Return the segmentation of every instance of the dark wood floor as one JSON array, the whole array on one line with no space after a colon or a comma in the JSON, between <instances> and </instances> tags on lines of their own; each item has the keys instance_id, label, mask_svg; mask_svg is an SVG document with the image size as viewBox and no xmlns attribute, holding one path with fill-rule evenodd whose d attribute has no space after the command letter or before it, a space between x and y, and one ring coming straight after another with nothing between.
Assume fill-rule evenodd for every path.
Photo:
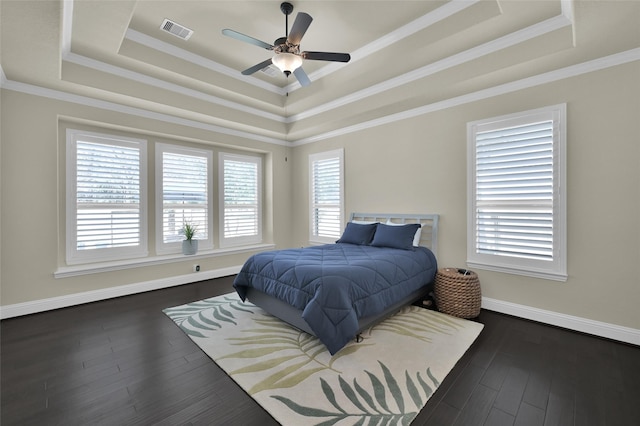
<instances>
[{"instance_id":1,"label":"dark wood floor","mask_svg":"<svg viewBox=\"0 0 640 426\"><path fill-rule=\"evenodd\" d=\"M103 424L112 425L153 424L176 425L194 424L219 425L268 425L277 423L192 343L190 339L162 313L162 309L232 291L232 277L214 280L1 321L1 425L70 425ZM479 338L447 377L416 419L413 425L640 425L640 348L567 331L483 310L478 320L486 325Z\"/></svg>"}]
</instances>

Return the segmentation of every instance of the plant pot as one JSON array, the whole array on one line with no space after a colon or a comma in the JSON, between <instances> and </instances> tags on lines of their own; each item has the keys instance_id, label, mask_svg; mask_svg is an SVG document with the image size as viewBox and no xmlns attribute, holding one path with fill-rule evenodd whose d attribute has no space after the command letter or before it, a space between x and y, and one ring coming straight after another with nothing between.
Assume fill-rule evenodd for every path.
<instances>
[{"instance_id":1,"label":"plant pot","mask_svg":"<svg viewBox=\"0 0 640 426\"><path fill-rule=\"evenodd\" d=\"M182 245L182 250L183 254L188 255L193 255L197 253L198 247L198 240L191 239L193 240L183 240Z\"/></svg>"}]
</instances>

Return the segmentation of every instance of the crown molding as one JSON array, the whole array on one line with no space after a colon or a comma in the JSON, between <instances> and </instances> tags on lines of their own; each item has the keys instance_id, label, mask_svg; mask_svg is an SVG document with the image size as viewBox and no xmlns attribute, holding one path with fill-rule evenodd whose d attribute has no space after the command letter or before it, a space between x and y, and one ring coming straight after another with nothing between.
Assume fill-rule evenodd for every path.
<instances>
[{"instance_id":1,"label":"crown molding","mask_svg":"<svg viewBox=\"0 0 640 426\"><path fill-rule=\"evenodd\" d=\"M342 128L289 142L284 139L277 139L215 125L182 118L87 97L24 83L7 80L2 71L0 86L5 89L88 106L177 124L268 143L287 146L297 146L312 143L390 123L473 102L533 87L640 60L640 47L630 50L559 69L538 75L422 106Z\"/></svg>"},{"instance_id":2,"label":"crown molding","mask_svg":"<svg viewBox=\"0 0 640 426\"><path fill-rule=\"evenodd\" d=\"M71 51L74 0L64 0L62 8L62 29L61 44L62 60L173 92L189 96L215 104L282 123L291 123L297 121L296 117L287 117L250 107L155 78L80 55ZM195 54L132 29L127 29L125 38L150 48L247 83L280 95L285 95L300 87L297 82L283 88L252 77L244 76L235 70L210 59ZM352 62L362 59L376 52L450 16L480 1L453 0L447 4L372 42L356 51L352 56ZM336 71L346 64L335 63L326 66L310 75L315 81ZM333 108L330 103L320 107L317 112L307 115L311 116ZM345 97L346 103L354 102ZM378 92L371 92L370 96Z\"/></svg>"},{"instance_id":3,"label":"crown molding","mask_svg":"<svg viewBox=\"0 0 640 426\"><path fill-rule=\"evenodd\" d=\"M215 125L182 118L87 97L24 83L7 80L2 71L0 86L5 89L88 106L172 123L279 145L296 146L312 143L390 123L473 102L533 87L640 60L640 47L611 55L508 83L411 109L316 135L288 142L284 139L277 139Z\"/></svg>"},{"instance_id":4,"label":"crown molding","mask_svg":"<svg viewBox=\"0 0 640 426\"><path fill-rule=\"evenodd\" d=\"M573 24L571 0L561 0L561 14L544 21L467 50L401 75L293 115L276 114L230 101L112 65L76 54L71 52L72 13L74 0L65 0L63 6L62 54L64 60L180 94L189 96L246 113L282 123L290 124L365 99L481 57ZM284 88L279 87L252 77L243 76L235 70L211 60L192 53L134 30L128 29L125 37L135 42L195 64L279 94L291 92L295 83ZM355 62L461 11L479 1L453 0L357 50L353 54L351 63ZM310 75L315 81L346 65L334 63L326 66Z\"/></svg>"},{"instance_id":5,"label":"crown molding","mask_svg":"<svg viewBox=\"0 0 640 426\"><path fill-rule=\"evenodd\" d=\"M448 68L561 28L573 24L572 0L561 0L562 11L560 15L413 71L335 100L288 117L249 107L147 76L72 53L70 49L74 0L63 0L61 51L64 60L144 83L279 122L290 123L372 96ZM638 48L627 51L483 90L397 113L290 142L283 139L273 138L220 126L149 111L37 86L8 80L3 71L0 75L0 84L3 88L124 113L171 122L178 124L280 145L296 146L314 142L405 119L518 90L632 61L638 60ZM455 0L391 33L387 40L382 38L362 48L364 53L375 51L440 20L468 6L469 2ZM365 57L356 52L356 59ZM134 31L133 39L138 37Z\"/></svg>"},{"instance_id":6,"label":"crown molding","mask_svg":"<svg viewBox=\"0 0 640 426\"><path fill-rule=\"evenodd\" d=\"M573 24L572 21L562 14L547 20L459 53L417 69L299 113L287 117L237 103L182 86L109 64L74 53L69 50L70 46L63 47L63 60L176 93L189 96L215 104L282 123L290 124L381 93L462 64ZM134 34L133 40L137 42L144 40L148 45L161 51L165 46L168 53L183 59L190 57L193 63L214 70L213 65L226 68L224 75L238 74L232 69L169 44L152 38L133 30L127 30L128 35ZM427 20L428 14L404 27L410 27L399 32L388 40L371 43L376 45L375 50L365 45L365 50L370 50L370 54L394 42L398 41L398 37L408 36L410 31L417 32L414 22L419 21L424 25L433 23L460 10L460 7L453 10L449 10ZM68 30L64 30L63 40L68 38ZM64 16L71 14L66 9ZM195 58L201 58L203 62L198 62ZM258 80L253 78L241 80Z\"/></svg>"},{"instance_id":7,"label":"crown molding","mask_svg":"<svg viewBox=\"0 0 640 426\"><path fill-rule=\"evenodd\" d=\"M232 109L278 122L285 123L285 117L281 115L272 113L256 108L251 107L235 102L230 101L192 89L142 74L137 72L113 65L71 52L69 52L63 55L63 61L76 64L147 85L155 87L175 93L187 96Z\"/></svg>"},{"instance_id":8,"label":"crown molding","mask_svg":"<svg viewBox=\"0 0 640 426\"><path fill-rule=\"evenodd\" d=\"M61 40L61 53L63 57L71 51L72 27L73 20L73 16L74 0L64 0L62 4Z\"/></svg>"},{"instance_id":9,"label":"crown molding","mask_svg":"<svg viewBox=\"0 0 640 426\"><path fill-rule=\"evenodd\" d=\"M427 65L404 74L382 82L302 112L287 117L287 123L295 122L358 101L401 86L473 60L532 39L573 24L561 14L547 20L467 50Z\"/></svg>"},{"instance_id":10,"label":"crown molding","mask_svg":"<svg viewBox=\"0 0 640 426\"><path fill-rule=\"evenodd\" d=\"M331 138L410 118L461 105L513 92L596 71L640 60L640 47L630 50L552 71L538 75L452 98L360 123L309 137L296 140L291 142L292 146L297 146L312 143Z\"/></svg>"},{"instance_id":11,"label":"crown molding","mask_svg":"<svg viewBox=\"0 0 640 426\"><path fill-rule=\"evenodd\" d=\"M190 52L186 50L147 35L132 29L127 29L125 35L125 39L127 39L150 48L196 65L255 86L260 88L283 96L287 94L287 90L274 84L263 81L254 77L242 75L238 70L223 65L215 61Z\"/></svg>"},{"instance_id":12,"label":"crown molding","mask_svg":"<svg viewBox=\"0 0 640 426\"><path fill-rule=\"evenodd\" d=\"M128 106L98 99L34 85L26 83L7 80L2 84L2 88L5 89L28 94L86 106L140 117L213 132L272 144L289 146L289 143L283 139L274 138L253 133L234 129L209 123L188 119L135 107Z\"/></svg>"},{"instance_id":13,"label":"crown molding","mask_svg":"<svg viewBox=\"0 0 640 426\"><path fill-rule=\"evenodd\" d=\"M316 81L333 73L347 66L378 52L383 49L417 32L425 29L477 3L482 0L451 0L450 2L379 38L356 50L351 53L351 59L348 64L342 63L331 63L312 73L309 76L312 81ZM301 87L297 81L285 87L286 91L291 92Z\"/></svg>"},{"instance_id":14,"label":"crown molding","mask_svg":"<svg viewBox=\"0 0 640 426\"><path fill-rule=\"evenodd\" d=\"M296 81L283 88L263 81L250 76L244 76L236 70L204 57L194 54L176 46L131 29L126 31L125 38L150 48L189 62L199 66L225 75L253 85L280 95L285 95L301 88L300 84ZM351 53L351 64L367 57L413 34L445 19L475 4L481 0L453 0L448 3L381 37ZM327 76L348 65L341 63L331 63L308 75L312 81L316 81Z\"/></svg>"}]
</instances>

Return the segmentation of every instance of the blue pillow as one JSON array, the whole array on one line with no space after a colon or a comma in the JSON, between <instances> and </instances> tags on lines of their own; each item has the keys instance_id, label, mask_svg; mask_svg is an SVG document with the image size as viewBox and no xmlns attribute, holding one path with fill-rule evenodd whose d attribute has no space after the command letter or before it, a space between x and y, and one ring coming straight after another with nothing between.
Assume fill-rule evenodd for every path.
<instances>
[{"instance_id":1,"label":"blue pillow","mask_svg":"<svg viewBox=\"0 0 640 426\"><path fill-rule=\"evenodd\" d=\"M346 227L340 239L335 242L340 243L347 243L361 245L368 245L372 240L373 236L376 231L376 227L379 223L365 224L359 224L351 222L348 222Z\"/></svg>"},{"instance_id":2,"label":"blue pillow","mask_svg":"<svg viewBox=\"0 0 640 426\"><path fill-rule=\"evenodd\" d=\"M409 250L413 248L413 242L416 231L420 228L420 224L408 224L400 226L384 225L386 224L378 223L371 246L382 247L388 247Z\"/></svg>"}]
</instances>

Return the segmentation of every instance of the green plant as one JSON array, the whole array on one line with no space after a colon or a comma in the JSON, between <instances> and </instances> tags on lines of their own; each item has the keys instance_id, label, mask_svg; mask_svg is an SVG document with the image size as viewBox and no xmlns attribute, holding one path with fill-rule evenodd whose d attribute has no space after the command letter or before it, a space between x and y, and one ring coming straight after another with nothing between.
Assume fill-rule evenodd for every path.
<instances>
[{"instance_id":1,"label":"green plant","mask_svg":"<svg viewBox=\"0 0 640 426\"><path fill-rule=\"evenodd\" d=\"M195 235L197 231L197 225L189 223L190 222L185 222L183 225L182 230L185 237L185 240L191 241L192 239Z\"/></svg>"}]
</instances>

